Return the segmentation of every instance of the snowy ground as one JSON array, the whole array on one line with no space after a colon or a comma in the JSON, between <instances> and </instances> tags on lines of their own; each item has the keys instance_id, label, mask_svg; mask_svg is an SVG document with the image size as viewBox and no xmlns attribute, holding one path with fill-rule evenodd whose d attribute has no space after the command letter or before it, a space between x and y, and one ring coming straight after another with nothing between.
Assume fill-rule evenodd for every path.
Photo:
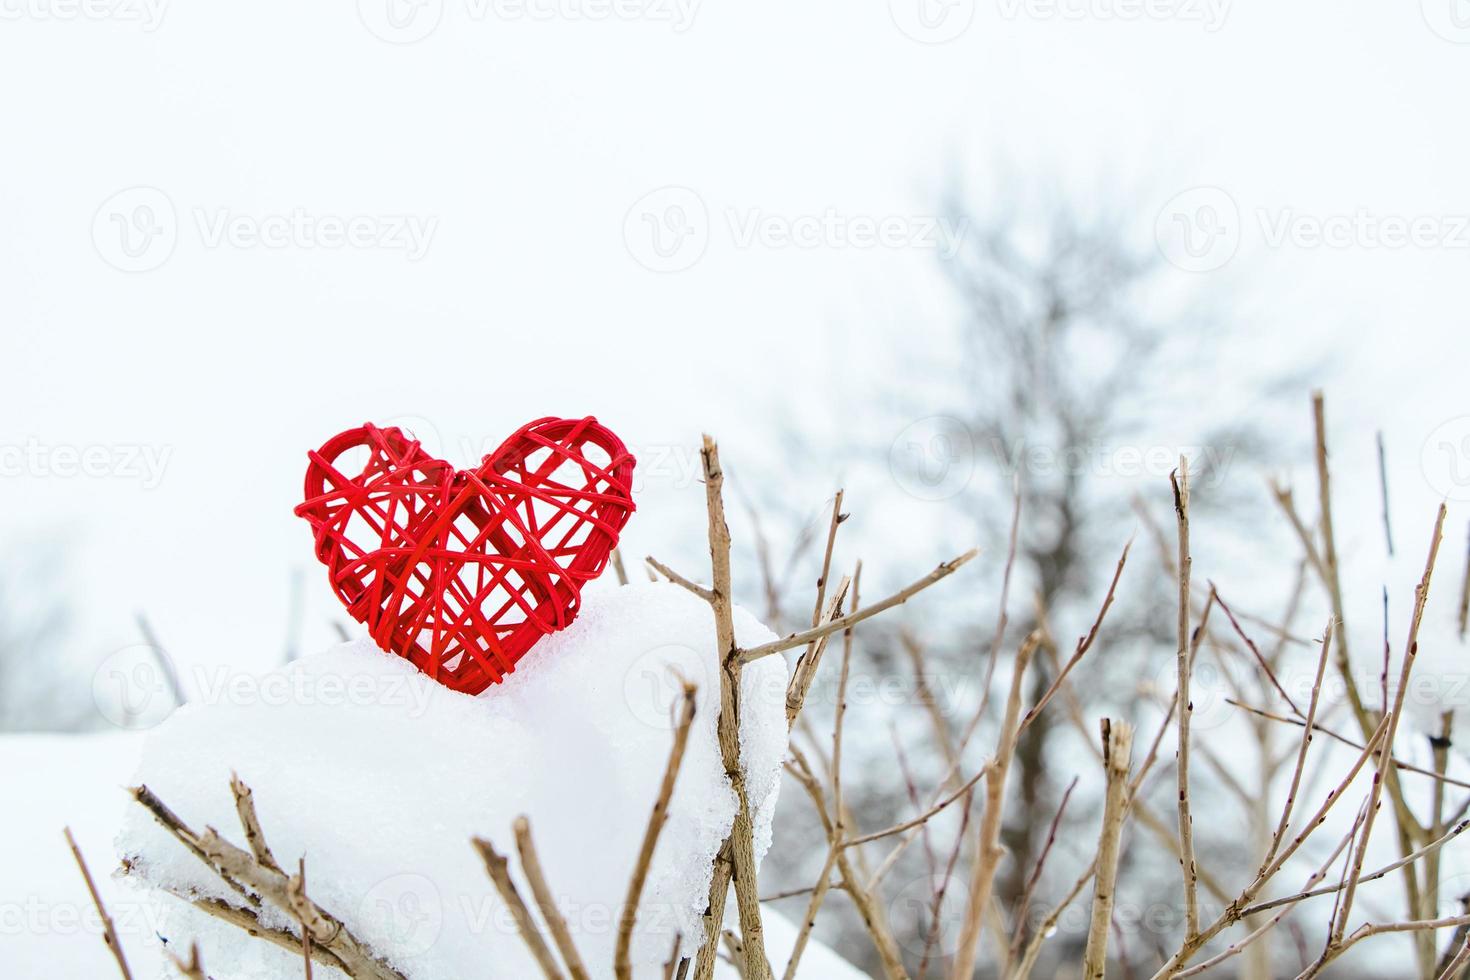
<instances>
[{"instance_id":1,"label":"snowy ground","mask_svg":"<svg viewBox=\"0 0 1470 980\"><path fill-rule=\"evenodd\" d=\"M257 681L240 677L145 734L0 738L0 764L11 796L10 832L0 844L0 960L8 977L107 976L111 968L99 924L60 833L70 823L95 873L138 976L169 975L161 963L162 940L200 939L207 965L236 980L294 975L294 963L167 898L111 876L121 850L136 862L135 878L210 893L219 887L122 792L141 777L187 820L238 840L226 779L233 767L252 785L267 835L284 863L305 852L312 895L370 941L382 941L413 978L524 977L534 973L466 841L472 832L489 836L507 852L510 819L530 814L545 864L589 964L609 963L613 931L606 924L619 903L670 741L666 691L657 681L670 663L690 674L713 641L708 609L675 586L644 585L597 594L573 628L546 641L506 684L474 699L428 684L405 663L361 644L346 644ZM700 710L641 909L634 961L656 964L700 904L710 860L734 811L720 781L711 710ZM786 670L778 657L749 673L742 736L760 847L768 842L784 742L780 703ZM862 976L827 949L807 949L802 977L841 980ZM767 916L771 959L784 963L794 936L793 927L771 910ZM746 643L769 634L744 615L736 625Z\"/></svg>"}]
</instances>

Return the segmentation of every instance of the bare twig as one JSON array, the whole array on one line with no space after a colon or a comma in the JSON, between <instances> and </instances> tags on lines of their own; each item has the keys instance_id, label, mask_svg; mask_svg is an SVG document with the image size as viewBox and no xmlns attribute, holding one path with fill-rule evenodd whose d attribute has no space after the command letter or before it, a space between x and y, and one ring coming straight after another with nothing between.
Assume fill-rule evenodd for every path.
<instances>
[{"instance_id":1,"label":"bare twig","mask_svg":"<svg viewBox=\"0 0 1470 980\"><path fill-rule=\"evenodd\" d=\"M984 916L989 908L995 874L1003 851L999 842L1007 777L1018 740L1022 681L1031 657L1040 641L1040 633L1033 632L1026 638L1016 656L994 763L987 773L986 797L977 844L977 851L971 876L969 897L951 971L953 980L969 980L974 971Z\"/></svg>"},{"instance_id":2,"label":"bare twig","mask_svg":"<svg viewBox=\"0 0 1470 980\"><path fill-rule=\"evenodd\" d=\"M230 786L235 802L237 812L248 846L258 863L267 868L282 871L267 844L253 803L253 794L249 787L232 770Z\"/></svg>"},{"instance_id":3,"label":"bare twig","mask_svg":"<svg viewBox=\"0 0 1470 980\"><path fill-rule=\"evenodd\" d=\"M1083 967L1084 980L1100 980L1104 977L1107 958L1107 942L1110 929L1121 836L1127 813L1127 794L1130 772L1133 730L1129 724L1105 719L1101 721L1103 754L1107 783L1103 820L1098 842L1093 905Z\"/></svg>"},{"instance_id":4,"label":"bare twig","mask_svg":"<svg viewBox=\"0 0 1470 980\"><path fill-rule=\"evenodd\" d=\"M1088 632L1079 638L1074 651L1038 702L1027 712L1021 723L1022 728L1027 727L1049 703L1073 669L1091 648L1099 632L1104 619L1115 599L1116 589L1127 560L1132 543L1131 539L1125 546L1115 568L1113 576L1102 604Z\"/></svg>"},{"instance_id":5,"label":"bare twig","mask_svg":"<svg viewBox=\"0 0 1470 980\"><path fill-rule=\"evenodd\" d=\"M1187 461L1181 456L1178 470L1170 477L1173 490L1178 534L1178 578L1179 586L1178 639L1176 659L1178 686L1177 730L1178 734L1177 787L1178 831L1180 847L1180 861L1183 877L1186 926L1186 938L1191 939L1198 934L1200 925L1197 888L1198 874L1194 847L1189 784L1190 724L1193 708L1190 696L1191 663L1190 650L1190 575L1192 562L1189 543L1189 490Z\"/></svg>"},{"instance_id":6,"label":"bare twig","mask_svg":"<svg viewBox=\"0 0 1470 980\"><path fill-rule=\"evenodd\" d=\"M185 980L207 980L206 974L203 967L197 942L190 942L190 958L186 962L171 953L168 954L169 959Z\"/></svg>"},{"instance_id":7,"label":"bare twig","mask_svg":"<svg viewBox=\"0 0 1470 980\"><path fill-rule=\"evenodd\" d=\"M681 575L651 556L645 556L645 562L664 576L670 581L682 587L708 602L713 601L713 593L708 589Z\"/></svg>"},{"instance_id":8,"label":"bare twig","mask_svg":"<svg viewBox=\"0 0 1470 980\"><path fill-rule=\"evenodd\" d=\"M627 891L620 920L615 952L614 971L618 980L631 980L632 968L629 956L632 931L636 920L638 904L660 834L667 819L670 802L686 749L692 721L694 717L696 686L685 680L682 690L683 699L670 753L660 787Z\"/></svg>"},{"instance_id":9,"label":"bare twig","mask_svg":"<svg viewBox=\"0 0 1470 980\"><path fill-rule=\"evenodd\" d=\"M113 957L124 980L132 980L132 975L116 931L113 920L97 890L90 871L69 827L65 827L64 836L86 885L87 890L103 924L103 939Z\"/></svg>"},{"instance_id":10,"label":"bare twig","mask_svg":"<svg viewBox=\"0 0 1470 980\"><path fill-rule=\"evenodd\" d=\"M1446 507L1440 504L1423 575L1415 591L1415 603L1405 647L1399 682L1393 707L1388 716L1388 729L1377 759L1378 773L1372 785L1369 807L1340 910L1333 932L1333 944L1341 942L1352 907L1357 885L1369 843L1382 790L1394 770L1390 763L1394 736L1399 723L1412 669L1418 652L1418 634L1428 596L1434 566L1442 538Z\"/></svg>"},{"instance_id":11,"label":"bare twig","mask_svg":"<svg viewBox=\"0 0 1470 980\"><path fill-rule=\"evenodd\" d=\"M509 861L497 852L489 840L477 837L472 842L485 864L488 873L515 920L521 937L547 980L564 980L564 975L541 934L529 909L520 895L509 872Z\"/></svg>"},{"instance_id":12,"label":"bare twig","mask_svg":"<svg viewBox=\"0 0 1470 980\"><path fill-rule=\"evenodd\" d=\"M740 661L746 663L799 646L846 628L905 602L920 592L952 574L978 554L978 549L972 549L954 559L942 563L927 575L884 599L815 628L792 634L771 642L739 652Z\"/></svg>"},{"instance_id":13,"label":"bare twig","mask_svg":"<svg viewBox=\"0 0 1470 980\"><path fill-rule=\"evenodd\" d=\"M555 897L545 875L534 842L529 820L523 815L514 820L512 828L522 868L543 919L573 980L589 980L589 975L577 950L569 927L555 901Z\"/></svg>"},{"instance_id":14,"label":"bare twig","mask_svg":"<svg viewBox=\"0 0 1470 980\"><path fill-rule=\"evenodd\" d=\"M724 477L715 440L705 435L701 455L706 492L712 572L712 596L710 602L714 613L720 672L720 713L717 720L717 737L726 776L736 795L737 808L730 834L717 855L706 916L705 935L695 965L695 980L711 980L728 887L734 883L743 947L745 975L752 980L771 980L771 971L766 957L754 855L753 829L740 750L739 725L740 677L745 662L734 638L729 531L726 521L722 494ZM822 634L810 636L801 643L819 639Z\"/></svg>"}]
</instances>

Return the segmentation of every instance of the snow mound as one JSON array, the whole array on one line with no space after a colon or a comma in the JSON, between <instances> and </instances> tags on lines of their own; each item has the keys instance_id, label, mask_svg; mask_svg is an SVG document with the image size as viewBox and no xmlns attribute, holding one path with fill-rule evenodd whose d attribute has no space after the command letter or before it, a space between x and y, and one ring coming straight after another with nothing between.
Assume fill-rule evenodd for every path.
<instances>
[{"instance_id":1,"label":"snow mound","mask_svg":"<svg viewBox=\"0 0 1470 980\"><path fill-rule=\"evenodd\" d=\"M633 955L639 976L659 976L676 935L697 936L715 853L732 824L736 798L723 773L715 733L718 687L713 617L707 604L674 585L649 583L588 592L576 623L539 643L505 682L473 698L444 688L365 640L349 642L265 676L226 679L150 733L137 776L197 831L209 825L243 846L228 784L232 769L251 787L266 836L279 862L291 869L304 854L310 895L413 980L531 977L539 974L469 842L472 834L490 838L502 853L514 855L511 821L528 815L545 872L589 969L610 975L618 914L671 745L678 672L700 686L688 750L640 905ZM759 859L768 849L786 739L783 702L788 668L781 657L768 657L744 670L741 738ZM162 938L182 949L198 938L211 974L244 980L295 975L296 959L163 895ZM136 805L127 816L117 844L134 877L176 893L230 899L232 893ZM734 620L740 645L759 645L774 634L739 608Z\"/></svg>"}]
</instances>

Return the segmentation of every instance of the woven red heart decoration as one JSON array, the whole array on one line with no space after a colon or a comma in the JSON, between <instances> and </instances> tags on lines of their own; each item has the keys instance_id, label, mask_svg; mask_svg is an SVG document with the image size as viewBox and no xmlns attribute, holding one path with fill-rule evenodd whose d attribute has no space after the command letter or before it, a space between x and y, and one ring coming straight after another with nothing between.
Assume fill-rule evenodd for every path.
<instances>
[{"instance_id":1,"label":"woven red heart decoration","mask_svg":"<svg viewBox=\"0 0 1470 980\"><path fill-rule=\"evenodd\" d=\"M460 471L430 455L400 429L366 425L339 434L309 456L304 501L294 511L313 527L317 557L328 569L332 587L352 617L367 625L376 642L454 690L474 694L501 680L542 636L567 627L578 613L581 585L601 573L632 510L631 483L635 460L615 434L589 417L577 420L542 418L519 429L475 469Z\"/></svg>"}]
</instances>

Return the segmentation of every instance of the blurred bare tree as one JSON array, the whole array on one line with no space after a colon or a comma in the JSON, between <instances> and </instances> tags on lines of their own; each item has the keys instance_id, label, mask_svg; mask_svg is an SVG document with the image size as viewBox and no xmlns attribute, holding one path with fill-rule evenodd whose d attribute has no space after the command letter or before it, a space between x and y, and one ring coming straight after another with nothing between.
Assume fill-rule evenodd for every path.
<instances>
[{"instance_id":1,"label":"blurred bare tree","mask_svg":"<svg viewBox=\"0 0 1470 980\"><path fill-rule=\"evenodd\" d=\"M1181 452L1187 453L1201 510L1238 508L1260 481L1223 481L1224 471L1245 461L1262 462L1272 455L1263 420L1274 400L1263 383L1257 415L1234 414L1229 427L1207 427L1208 404L1192 419L1177 407L1198 402L1177 378L1198 380L1226 334L1198 297L1178 296L1173 272L1150 242L1136 244L1129 215L1084 210L1062 199L995 210L975 209L976 196L957 188L944 198L944 215L965 234L940 266L957 302L956 328L947 343L925 347L904 336L903 349L923 363L905 365L902 376L926 378L926 384L862 392L889 419L860 427L869 432L911 431L913 446L857 443L846 448L853 473L886 461L900 486L928 488L946 527L975 529L996 567L1007 555L1016 494L1020 507L1009 615L998 649L1008 655L1031 630L1043 630L1047 648L1028 678L1028 703L1037 703L1070 653L1069 632L1092 621L1124 544L1144 514L1172 528L1166 481ZM1023 732L1010 778L1011 816L1001 838L1009 854L995 892L1003 910L1022 916L1027 880L1049 835L1049 824L1086 742L1063 712L1043 712ZM921 636L903 635L887 624L865 627L860 641L865 661L878 672L924 668L942 677L970 677L978 689L1001 609L988 609L978 625L972 605L926 619ZM1172 661L1174 629L1170 578L1161 573L1133 583L1107 625L1108 675L1114 678ZM862 779L865 766L855 764L854 798L875 824L904 817L916 804L912 781L935 772L935 760L905 759L905 779L892 778L892 744L885 738L868 742L883 778ZM927 713L922 723L894 716L892 726L928 725L937 758L958 741L974 707L940 699L940 711L914 712L912 703L895 709L894 715ZM939 841L906 858L914 875L942 870L949 842ZM815 561L811 517L786 512L796 553ZM765 567L779 566L766 595L788 594L792 563L776 560L767 541L758 556ZM1100 800L1072 800L1063 826L1094 827ZM921 901L892 909L921 921L895 929L924 935L927 918L943 912ZM775 869L771 880L795 888L817 870L804 863L799 870ZM865 947L862 924L850 921L842 945L854 956ZM1140 542L1132 563L1166 570L1150 542ZM1247 975L1266 978L1264 944L1248 956ZM790 624L811 610L767 610ZM1088 714L1135 705L1088 701ZM1147 697L1146 685L1108 685L1116 702L1120 687ZM858 497L850 505L872 512L884 503ZM1178 874L1169 862L1160 862L1161 877ZM761 500L760 507L775 513L781 502ZM916 970L927 953L910 949ZM1152 868L1129 876L1140 883Z\"/></svg>"}]
</instances>

